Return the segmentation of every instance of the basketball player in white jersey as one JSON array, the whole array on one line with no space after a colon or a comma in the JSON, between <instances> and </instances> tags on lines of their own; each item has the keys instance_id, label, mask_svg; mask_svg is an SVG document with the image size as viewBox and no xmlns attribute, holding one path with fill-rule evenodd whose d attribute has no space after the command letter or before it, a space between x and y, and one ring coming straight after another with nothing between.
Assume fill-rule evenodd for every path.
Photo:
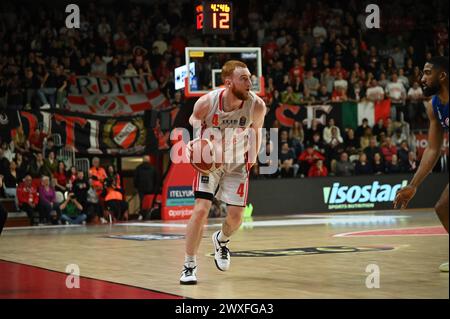
<instances>
[{"instance_id":1,"label":"basketball player in white jersey","mask_svg":"<svg viewBox=\"0 0 450 319\"><path fill-rule=\"evenodd\" d=\"M214 260L217 268L222 271L227 271L230 267L230 254L227 246L232 235L240 227L247 199L249 171L256 159L261 143L261 130L266 112L266 107L264 101L251 91L252 86L251 75L246 65L242 62L234 60L230 60L223 65L221 74L224 87L210 92L202 97L195 103L190 122L193 126L200 122L203 129L208 128L220 129L223 141L225 137L225 129L233 129L237 130L252 129L255 137L245 149L246 154L245 161L224 161L220 168L210 173L196 172L193 184L195 199L194 210L187 227L186 238L186 251L184 267L180 280L180 284L197 284L197 263L196 256L202 237L204 228L214 196L227 204L227 216L220 231L215 232L212 237L215 250ZM227 152L226 148L233 143L229 143L224 146L223 153ZM247 151L253 147L253 151Z\"/></svg>"}]
</instances>

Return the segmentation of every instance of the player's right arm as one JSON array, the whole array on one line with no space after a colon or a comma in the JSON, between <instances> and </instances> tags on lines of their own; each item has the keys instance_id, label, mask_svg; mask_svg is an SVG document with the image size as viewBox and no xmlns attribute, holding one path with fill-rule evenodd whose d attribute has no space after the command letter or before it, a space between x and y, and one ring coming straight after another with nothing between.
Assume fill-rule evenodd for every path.
<instances>
[{"instance_id":1,"label":"player's right arm","mask_svg":"<svg viewBox=\"0 0 450 319\"><path fill-rule=\"evenodd\" d=\"M427 103L426 108L430 123L429 125L428 140L428 145L424 152L418 169L410 183L405 187L399 190L394 201L394 208L400 207L401 208L406 208L409 202L414 196L418 187L432 171L441 154L441 150L444 136L442 127L436 118L433 111L431 101Z\"/></svg>"},{"instance_id":2,"label":"player's right arm","mask_svg":"<svg viewBox=\"0 0 450 319\"><path fill-rule=\"evenodd\" d=\"M194 106L192 115L191 115L189 119L189 123L194 127L201 125L204 121L211 107L210 99L208 94L205 94L198 99Z\"/></svg>"}]
</instances>

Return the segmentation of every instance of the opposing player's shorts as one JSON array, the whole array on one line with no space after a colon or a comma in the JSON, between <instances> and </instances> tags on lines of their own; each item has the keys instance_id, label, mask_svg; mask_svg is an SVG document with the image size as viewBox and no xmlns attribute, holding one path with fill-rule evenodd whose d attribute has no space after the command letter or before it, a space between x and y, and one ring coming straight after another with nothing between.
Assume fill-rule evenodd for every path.
<instances>
[{"instance_id":1,"label":"opposing player's shorts","mask_svg":"<svg viewBox=\"0 0 450 319\"><path fill-rule=\"evenodd\" d=\"M195 198L201 198L211 200L215 197L220 200L229 205L246 207L247 200L249 179L249 165L246 163L242 163L237 166L235 165L231 168L230 164L225 164L220 168L206 175L197 171L193 183L193 187Z\"/></svg>"}]
</instances>

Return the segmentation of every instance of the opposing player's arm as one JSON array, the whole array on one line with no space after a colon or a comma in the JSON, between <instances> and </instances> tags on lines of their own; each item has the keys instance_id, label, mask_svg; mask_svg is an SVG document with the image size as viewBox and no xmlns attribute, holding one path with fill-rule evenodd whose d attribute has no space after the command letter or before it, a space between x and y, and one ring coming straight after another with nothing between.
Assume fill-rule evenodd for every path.
<instances>
[{"instance_id":1,"label":"opposing player's arm","mask_svg":"<svg viewBox=\"0 0 450 319\"><path fill-rule=\"evenodd\" d=\"M418 187L430 173L435 165L441 154L441 149L443 141L443 130L440 124L434 114L431 103L427 101L426 108L430 123L428 137L428 145L424 152L418 169L410 183L397 192L394 202L394 208L399 207L403 209L407 207L408 204L415 194Z\"/></svg>"},{"instance_id":2,"label":"opposing player's arm","mask_svg":"<svg viewBox=\"0 0 450 319\"><path fill-rule=\"evenodd\" d=\"M258 153L261 147L262 141L262 128L264 124L264 120L267 110L265 102L258 96L254 106L253 113L253 122L251 127L254 131L255 135L255 148L251 144L251 149L249 159L249 163L253 164L256 163Z\"/></svg>"},{"instance_id":3,"label":"opposing player's arm","mask_svg":"<svg viewBox=\"0 0 450 319\"><path fill-rule=\"evenodd\" d=\"M444 136L442 127L439 122L436 118L433 111L432 107L431 102L427 102L426 108L430 123L429 126L428 141L428 145L424 152L418 169L416 173L410 183L410 185L414 187L418 187L432 170L439 158L441 154L441 150L443 142L443 136Z\"/></svg>"}]
</instances>

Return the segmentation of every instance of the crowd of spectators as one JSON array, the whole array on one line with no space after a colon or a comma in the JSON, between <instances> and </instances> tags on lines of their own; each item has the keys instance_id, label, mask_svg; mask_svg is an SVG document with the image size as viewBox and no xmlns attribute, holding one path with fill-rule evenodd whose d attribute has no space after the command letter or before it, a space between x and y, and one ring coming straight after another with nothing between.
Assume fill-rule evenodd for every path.
<instances>
[{"instance_id":1,"label":"crowd of spectators","mask_svg":"<svg viewBox=\"0 0 450 319\"><path fill-rule=\"evenodd\" d=\"M152 74L159 83L162 92L175 107L184 107L183 95L174 89L173 69L184 64L184 47L189 46L260 46L263 53L263 73L266 83L265 101L269 109L265 127L280 127L279 170L277 176L311 176L373 174L415 172L417 165L415 143L410 131L428 126L420 81L422 65L434 55L448 55L447 1L436 0L426 3L419 1L379 1L382 12L381 29L366 29L365 3L353 0L336 2L283 0L259 2L253 0L235 4L235 33L231 36L218 37L204 34L195 29L195 14L191 1L153 1L149 4L120 1L106 3L80 2L81 28L66 29L64 7L51 4L38 4L4 1L0 4L0 108L36 109L42 106L61 107L70 86L68 79L71 74L103 76ZM276 109L281 103L295 104L369 100L375 102L391 99L391 119L371 127L362 122L356 131L330 120L324 128L315 122L310 129L298 122L291 128L281 127L275 116ZM31 179L50 175L61 168L50 148L41 153L41 132L34 132L35 139L27 140L19 130L14 139L14 157L9 145L2 145L1 157L5 172L17 172L16 182L30 174ZM85 189L98 189L97 181L84 181ZM54 186L64 191L64 180L62 176ZM80 179L77 172L70 170L70 179ZM87 205L84 197L78 204ZM5 193L13 192L6 186Z\"/></svg>"},{"instance_id":2,"label":"crowd of spectators","mask_svg":"<svg viewBox=\"0 0 450 319\"><path fill-rule=\"evenodd\" d=\"M273 127L279 127L278 140L274 141L268 131L265 146L261 152L266 152L267 155L274 150L274 143L278 143L278 163L272 163L270 159L262 163L262 156L259 157L259 161L252 169L252 177L256 178L293 177L345 176L391 174L406 173L415 173L418 167L417 146L417 141L413 132L409 130L407 123L396 122L389 118L386 122L381 118L374 126L370 126L368 119L363 119L357 129L347 128L341 131L339 123L335 123L334 119L330 118L326 126L320 124L318 120L313 120L310 128L304 127L301 122L295 122L292 128L281 128L276 121ZM260 175L258 169L262 166L274 165L278 164L278 170L270 175ZM448 165L444 166L435 166L435 171L448 171ZM447 159L443 162L448 164L448 155L443 151L442 156Z\"/></svg>"},{"instance_id":3,"label":"crowd of spectators","mask_svg":"<svg viewBox=\"0 0 450 319\"><path fill-rule=\"evenodd\" d=\"M0 155L0 197L10 198L14 199L17 211L25 211L32 225L43 224L80 224L88 222L97 223L111 222L128 219L128 206L125 196L121 177L112 164L105 169L100 164L100 159L95 156L92 160L92 164L88 171L79 170L74 166L68 168L63 160L57 158L58 148L54 143L51 135L36 128L29 140L25 136L22 127L18 127L14 134L11 143L1 142Z\"/></svg>"}]
</instances>

